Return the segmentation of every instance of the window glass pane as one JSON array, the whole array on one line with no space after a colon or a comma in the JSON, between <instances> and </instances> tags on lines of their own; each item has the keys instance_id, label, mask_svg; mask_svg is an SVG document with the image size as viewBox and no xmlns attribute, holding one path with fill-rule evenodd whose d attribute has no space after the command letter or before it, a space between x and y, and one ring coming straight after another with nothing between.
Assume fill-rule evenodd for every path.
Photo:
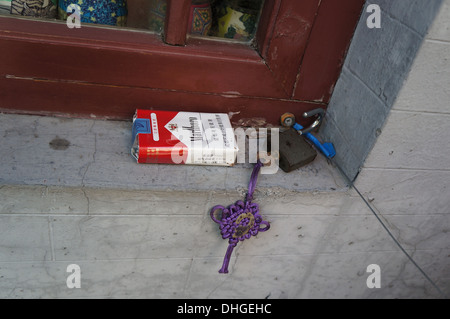
<instances>
[{"instance_id":1,"label":"window glass pane","mask_svg":"<svg viewBox=\"0 0 450 319\"><path fill-rule=\"evenodd\" d=\"M5 15L11 15L36 18L67 20L68 16L72 17L71 21L75 22L78 8L80 24L87 23L105 26L128 27L153 31L160 33L163 29L166 10L166 0L0 0L0 14Z\"/></svg>"},{"instance_id":2,"label":"window glass pane","mask_svg":"<svg viewBox=\"0 0 450 319\"><path fill-rule=\"evenodd\" d=\"M125 26L127 18L127 4L126 0L59 0L58 5L58 19L66 20L70 14L66 13L71 11L69 6L78 5L80 9L81 23L88 23L117 26Z\"/></svg>"},{"instance_id":3,"label":"window glass pane","mask_svg":"<svg viewBox=\"0 0 450 319\"><path fill-rule=\"evenodd\" d=\"M192 0L190 27L189 33L194 35L209 36L226 39L232 39L240 41L249 41L253 38L256 31L258 21L264 0Z\"/></svg>"},{"instance_id":4,"label":"window glass pane","mask_svg":"<svg viewBox=\"0 0 450 319\"><path fill-rule=\"evenodd\" d=\"M5 14L9 14L11 9L11 0L0 0L0 14L5 15Z\"/></svg>"},{"instance_id":5,"label":"window glass pane","mask_svg":"<svg viewBox=\"0 0 450 319\"><path fill-rule=\"evenodd\" d=\"M56 19L57 11L57 0L20 0L0 0L0 13L5 14L10 14L37 17L49 18Z\"/></svg>"},{"instance_id":6,"label":"window glass pane","mask_svg":"<svg viewBox=\"0 0 450 319\"><path fill-rule=\"evenodd\" d=\"M164 23L166 12L167 4L167 0L128 0L128 17L127 26L134 28L145 29L157 32L158 33L162 33L164 28Z\"/></svg>"},{"instance_id":7,"label":"window glass pane","mask_svg":"<svg viewBox=\"0 0 450 319\"><path fill-rule=\"evenodd\" d=\"M215 28L212 29L212 35L220 37L246 41L250 40L254 37L257 27L257 25L264 1L262 0L234 0L232 1L216 1L214 6L215 18Z\"/></svg>"},{"instance_id":8,"label":"window glass pane","mask_svg":"<svg viewBox=\"0 0 450 319\"><path fill-rule=\"evenodd\" d=\"M36 18L57 19L65 21L69 18L75 23L77 8L79 9L79 19L81 24L85 23L148 30L159 33L163 32L167 5L167 0L0 0L0 14L22 16ZM251 41L254 37L264 0L192 0L189 16L189 21L187 33L196 36L206 36L224 39L232 39L236 41Z\"/></svg>"}]
</instances>

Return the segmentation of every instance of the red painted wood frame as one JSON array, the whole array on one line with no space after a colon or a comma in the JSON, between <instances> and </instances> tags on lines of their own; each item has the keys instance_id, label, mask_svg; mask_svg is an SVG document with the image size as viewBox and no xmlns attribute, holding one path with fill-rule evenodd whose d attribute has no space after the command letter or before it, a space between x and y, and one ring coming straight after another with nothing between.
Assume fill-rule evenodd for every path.
<instances>
[{"instance_id":1,"label":"red painted wood frame","mask_svg":"<svg viewBox=\"0 0 450 319\"><path fill-rule=\"evenodd\" d=\"M78 117L92 116L116 119L130 119L136 108L145 108L209 112L225 112L231 114L233 125L277 125L281 114L288 111L297 114L319 107L326 107L341 69L343 61L365 0L265 0L254 45L218 41L213 39L186 36L189 0L168 0L164 38L153 33L84 25L79 29L69 29L64 22L50 22L0 16L0 110L10 112L63 115Z\"/></svg>"}]
</instances>

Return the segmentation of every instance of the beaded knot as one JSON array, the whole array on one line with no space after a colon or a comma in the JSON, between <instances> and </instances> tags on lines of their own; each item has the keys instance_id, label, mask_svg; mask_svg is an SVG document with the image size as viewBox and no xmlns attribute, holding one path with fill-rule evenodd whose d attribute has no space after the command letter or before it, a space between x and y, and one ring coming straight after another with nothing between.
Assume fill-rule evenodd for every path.
<instances>
[{"instance_id":1,"label":"beaded knot","mask_svg":"<svg viewBox=\"0 0 450 319\"><path fill-rule=\"evenodd\" d=\"M229 244L222 267L219 271L219 273L228 273L228 266L232 251L239 241L242 241L258 234L258 232L262 232L267 231L270 227L269 222L263 220L259 212L259 205L251 202L252 197L258 173L262 164L258 161L253 171L249 187L249 191L245 203L241 200L240 200L226 208L220 205L214 206L209 213L213 221L219 224L220 231L223 239L228 239ZM219 221L213 214L218 210L222 211L221 219ZM265 225L265 227L261 227L261 225Z\"/></svg>"}]
</instances>

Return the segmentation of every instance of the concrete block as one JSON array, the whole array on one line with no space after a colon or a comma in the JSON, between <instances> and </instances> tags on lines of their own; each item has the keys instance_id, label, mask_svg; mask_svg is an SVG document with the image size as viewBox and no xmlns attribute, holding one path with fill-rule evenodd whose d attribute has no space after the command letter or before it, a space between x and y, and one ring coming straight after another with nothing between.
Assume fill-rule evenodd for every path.
<instances>
[{"instance_id":1,"label":"concrete block","mask_svg":"<svg viewBox=\"0 0 450 319\"><path fill-rule=\"evenodd\" d=\"M253 202L259 205L261 215L263 216L294 215L326 215L335 216L346 212L341 210L342 206L348 201L349 197L343 192L306 192L302 193L292 192L289 193L275 189L270 192L264 190L256 190L253 197ZM213 191L207 211L209 214L209 209L216 205L228 206L235 203L238 200L244 200L245 194L233 193L224 194Z\"/></svg>"},{"instance_id":2,"label":"concrete block","mask_svg":"<svg viewBox=\"0 0 450 319\"><path fill-rule=\"evenodd\" d=\"M15 262L19 261L23 262L48 260L52 260L52 248L50 242L50 235L49 222L47 217L17 216L0 215L0 262Z\"/></svg>"},{"instance_id":3,"label":"concrete block","mask_svg":"<svg viewBox=\"0 0 450 319\"><path fill-rule=\"evenodd\" d=\"M88 214L88 203L85 195L82 189L78 188L64 187L30 186L32 185L4 185L0 190L0 214L40 214L44 215L55 214L66 214L83 215Z\"/></svg>"},{"instance_id":4,"label":"concrete block","mask_svg":"<svg viewBox=\"0 0 450 319\"><path fill-rule=\"evenodd\" d=\"M283 215L305 215L314 216L323 215L336 216L340 214L345 214L347 210L341 208L348 203L349 197L345 193L319 192L309 192L297 194L295 193L261 197L259 196L255 198L254 202L257 202L260 206L260 211L272 216Z\"/></svg>"},{"instance_id":5,"label":"concrete block","mask_svg":"<svg viewBox=\"0 0 450 319\"><path fill-rule=\"evenodd\" d=\"M65 288L69 290L66 285L65 269L55 267L55 264L41 260L39 261L25 263L23 262L0 262L0 298L5 299L10 299L57 298L59 290ZM67 277L70 274L66 273Z\"/></svg>"},{"instance_id":6,"label":"concrete block","mask_svg":"<svg viewBox=\"0 0 450 319\"><path fill-rule=\"evenodd\" d=\"M423 37L403 24L387 15L383 15L382 26L380 29L370 29L365 25L365 21L359 25L356 31L346 59L345 66L373 91L388 107L392 106L403 84L404 80L410 69L413 61L422 43ZM359 100L360 104L364 104L364 100Z\"/></svg>"},{"instance_id":7,"label":"concrete block","mask_svg":"<svg viewBox=\"0 0 450 319\"><path fill-rule=\"evenodd\" d=\"M173 217L161 216L108 216L86 217L52 217L56 260L89 260L167 258L189 258L195 256L221 256L222 252L216 252L215 241L221 244L221 248L226 249L225 243L220 243L220 238L210 234L211 242L208 237L208 232L214 227L208 222L204 227L201 217L193 216L181 216L177 215Z\"/></svg>"},{"instance_id":8,"label":"concrete block","mask_svg":"<svg viewBox=\"0 0 450 319\"><path fill-rule=\"evenodd\" d=\"M92 155L90 149L94 147L93 135L89 133L92 122L87 121L64 119L59 119L48 117L17 117L1 114L0 119L4 144L1 150L2 165L0 182L7 183L12 180L22 184L44 185L49 183L55 185L68 186L82 182L84 172L82 168L91 161ZM64 177L70 172L70 180ZM74 162L78 164L73 166Z\"/></svg>"},{"instance_id":9,"label":"concrete block","mask_svg":"<svg viewBox=\"0 0 450 319\"><path fill-rule=\"evenodd\" d=\"M336 88L338 88L332 98L330 108L327 113L327 117L333 121L332 123L336 125L342 137L358 160L359 165L365 158L375 142L380 130L383 126L385 120L389 112L389 108L364 84L354 75L348 69L344 68ZM337 147L343 143L336 142L336 151L338 155L343 152ZM332 143L341 136L330 136ZM322 136L331 134L323 130Z\"/></svg>"},{"instance_id":10,"label":"concrete block","mask_svg":"<svg viewBox=\"0 0 450 319\"><path fill-rule=\"evenodd\" d=\"M374 4L378 4L382 10L382 20L386 14L409 27L423 36L427 34L428 28L433 21L441 6L443 0L431 0L425 1L419 0L401 1L379 0L369 0L368 3Z\"/></svg>"},{"instance_id":11,"label":"concrete block","mask_svg":"<svg viewBox=\"0 0 450 319\"><path fill-rule=\"evenodd\" d=\"M318 255L310 267L311 271L297 293L297 298L365 298L369 299L422 298L440 298L439 294L434 288L417 270L401 252L372 252L370 253L358 253L326 254ZM381 288L367 288L367 282L368 276L367 267L372 264L380 265ZM416 255L419 264L432 256L428 253ZM440 275L435 273L433 277L437 279ZM442 262L440 257L436 263ZM431 270L429 267L424 269Z\"/></svg>"},{"instance_id":12,"label":"concrete block","mask_svg":"<svg viewBox=\"0 0 450 319\"><path fill-rule=\"evenodd\" d=\"M89 215L141 215L145 216L154 215L192 215L203 216L205 212L207 202L209 196L207 192L187 192L165 191L151 191L133 190L113 189L85 188L83 190L86 197L89 201Z\"/></svg>"},{"instance_id":13,"label":"concrete block","mask_svg":"<svg viewBox=\"0 0 450 319\"><path fill-rule=\"evenodd\" d=\"M400 92L398 99L394 106L394 110L402 110L422 112L427 112L450 113L450 106L449 102L450 96L450 86L447 84L450 83L450 43L425 40L418 54L413 67L404 86Z\"/></svg>"},{"instance_id":14,"label":"concrete block","mask_svg":"<svg viewBox=\"0 0 450 319\"><path fill-rule=\"evenodd\" d=\"M328 215L310 216L303 215L299 216L292 215L286 216L279 215L275 216L270 216L266 218L271 224L271 228L266 232L258 234L257 236L243 242L239 250L239 255L298 255L303 255L317 253L321 251L322 240L331 229L337 217Z\"/></svg>"},{"instance_id":15,"label":"concrete block","mask_svg":"<svg viewBox=\"0 0 450 319\"><path fill-rule=\"evenodd\" d=\"M336 150L336 155L333 159L342 169L345 174L350 180L354 180L357 175L362 164L364 159L359 156L355 155L353 146L350 141L346 139L341 131L341 125L336 123L331 116L324 119L320 132L319 131L320 139L323 141L332 142ZM349 183L345 180L346 185Z\"/></svg>"},{"instance_id":16,"label":"concrete block","mask_svg":"<svg viewBox=\"0 0 450 319\"><path fill-rule=\"evenodd\" d=\"M4 135L4 147L0 149L2 164L0 171L0 183L7 184L81 187L138 190L158 190L193 191L208 192L212 190L229 191L247 187L253 167L252 163L237 164L233 167L178 165L138 165L129 154L131 135L131 122L86 120L76 119L70 120L46 117L0 114L0 135ZM266 174L265 178L260 178L257 185L267 188L275 187L300 191L309 190L327 190L346 187L338 184L339 176L333 169L329 168L325 159L318 159L303 169L287 174L280 170L275 174ZM305 181L305 177L313 177ZM23 130L16 127L24 127Z\"/></svg>"},{"instance_id":17,"label":"concrete block","mask_svg":"<svg viewBox=\"0 0 450 319\"><path fill-rule=\"evenodd\" d=\"M450 172L444 171L392 169L387 170L379 169L364 168L356 181L356 185L358 188L377 210L385 216L394 215L406 215L410 216L419 215L427 216L434 215L449 215L450 199L448 196L443 196L450 188Z\"/></svg>"},{"instance_id":18,"label":"concrete block","mask_svg":"<svg viewBox=\"0 0 450 319\"><path fill-rule=\"evenodd\" d=\"M332 230L326 234L322 251L330 253L335 252L347 252L345 253L362 252L395 251L399 248L392 239L382 227L373 215L369 216L340 216L333 224ZM450 226L448 215L413 216L409 215L392 215L384 216L381 211L379 215L387 227L400 242L405 249L412 251L419 249L423 250L444 249L448 247L448 231Z\"/></svg>"},{"instance_id":19,"label":"concrete block","mask_svg":"<svg viewBox=\"0 0 450 319\"><path fill-rule=\"evenodd\" d=\"M223 260L209 259L194 259L186 289L187 296L190 298L200 298L227 299L232 300L241 298L272 299L297 298L295 293L299 285L307 274L307 268L310 257L306 255L300 256L244 256L240 255L230 262L230 274L224 275L218 273Z\"/></svg>"},{"instance_id":20,"label":"concrete block","mask_svg":"<svg viewBox=\"0 0 450 319\"><path fill-rule=\"evenodd\" d=\"M449 246L450 219L448 213L447 215L411 216L402 216L392 215L383 217L388 227L389 227L405 249L414 250L434 250L447 249Z\"/></svg>"},{"instance_id":21,"label":"concrete block","mask_svg":"<svg viewBox=\"0 0 450 319\"><path fill-rule=\"evenodd\" d=\"M330 229L323 238L323 244L320 251L322 253L351 253L387 251L392 251L398 248L373 215L366 215L364 216L341 216L336 218Z\"/></svg>"},{"instance_id":22,"label":"concrete block","mask_svg":"<svg viewBox=\"0 0 450 319\"><path fill-rule=\"evenodd\" d=\"M449 170L450 166L448 159L450 155L450 146L445 141L445 137L450 135L450 115L446 114L420 113L412 112L392 111L381 135L378 140L366 162L365 166L372 168L399 168ZM405 132L408 132L409 138L405 138Z\"/></svg>"},{"instance_id":23,"label":"concrete block","mask_svg":"<svg viewBox=\"0 0 450 319\"><path fill-rule=\"evenodd\" d=\"M71 273L67 273L67 266L73 263L72 261L62 262L9 263L0 263L1 275L0 298L45 298L99 298L103 299L114 298L151 298L155 299L162 298L184 298L183 291L192 260L186 259L152 259L150 260L114 260L90 262L86 261L76 261L75 263L80 267L81 273L80 279L81 287L69 289L66 283L67 278Z\"/></svg>"},{"instance_id":24,"label":"concrete block","mask_svg":"<svg viewBox=\"0 0 450 319\"><path fill-rule=\"evenodd\" d=\"M427 38L432 39L444 41L450 41L450 27L448 23L448 18L450 15L450 0L444 0L441 7L439 12L436 17L434 22L428 33Z\"/></svg>"}]
</instances>

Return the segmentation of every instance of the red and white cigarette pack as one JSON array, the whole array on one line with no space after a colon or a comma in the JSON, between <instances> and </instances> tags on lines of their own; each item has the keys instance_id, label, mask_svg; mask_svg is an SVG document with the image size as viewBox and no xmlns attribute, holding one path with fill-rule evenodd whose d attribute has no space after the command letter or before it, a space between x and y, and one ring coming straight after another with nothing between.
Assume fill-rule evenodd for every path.
<instances>
[{"instance_id":1,"label":"red and white cigarette pack","mask_svg":"<svg viewBox=\"0 0 450 319\"><path fill-rule=\"evenodd\" d=\"M131 153L138 163L190 164L199 165L208 165L231 166L235 163L238 150L234 133L228 115L223 113L208 113L161 111L137 109L133 121L133 128L132 133L133 141Z\"/></svg>"}]
</instances>

